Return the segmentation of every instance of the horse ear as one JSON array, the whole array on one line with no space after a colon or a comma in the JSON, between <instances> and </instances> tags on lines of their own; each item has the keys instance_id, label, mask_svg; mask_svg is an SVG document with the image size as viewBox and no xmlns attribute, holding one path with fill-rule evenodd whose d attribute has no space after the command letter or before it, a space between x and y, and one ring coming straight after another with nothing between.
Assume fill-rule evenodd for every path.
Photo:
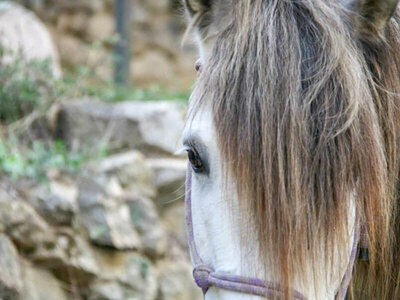
<instances>
[{"instance_id":1,"label":"horse ear","mask_svg":"<svg viewBox=\"0 0 400 300\"><path fill-rule=\"evenodd\" d=\"M356 10L358 14L359 18L358 22L360 31L364 38L370 39L379 36L379 35L385 27L387 23L393 15L397 7L399 0L356 0L351 3L352 8Z\"/></svg>"},{"instance_id":2,"label":"horse ear","mask_svg":"<svg viewBox=\"0 0 400 300\"><path fill-rule=\"evenodd\" d=\"M210 10L211 10L212 2L212 0L183 0L183 4L186 10L190 17L194 17L196 15L200 13L204 13Z\"/></svg>"},{"instance_id":3,"label":"horse ear","mask_svg":"<svg viewBox=\"0 0 400 300\"><path fill-rule=\"evenodd\" d=\"M224 28L229 22L231 17L232 11L232 0L183 0L183 2L187 15L189 18L189 31L195 28L203 39L216 33Z\"/></svg>"}]
</instances>

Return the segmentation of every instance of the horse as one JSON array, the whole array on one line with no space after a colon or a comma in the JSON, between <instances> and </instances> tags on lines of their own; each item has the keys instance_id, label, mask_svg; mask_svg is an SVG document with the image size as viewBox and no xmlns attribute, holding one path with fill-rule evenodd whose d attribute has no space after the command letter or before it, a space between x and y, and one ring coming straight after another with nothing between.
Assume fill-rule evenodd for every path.
<instances>
[{"instance_id":1,"label":"horse","mask_svg":"<svg viewBox=\"0 0 400 300\"><path fill-rule=\"evenodd\" d=\"M199 49L198 76L189 101L188 118L183 134L183 150L187 151L189 160L187 193L187 223L196 283L203 289L205 299L344 299L399 299L399 240L400 90L400 18L397 12L397 0L184 0L184 5L188 21L187 33L195 39ZM368 259L354 261L360 250L367 251ZM360 231L368 247L359 246Z\"/></svg>"}]
</instances>

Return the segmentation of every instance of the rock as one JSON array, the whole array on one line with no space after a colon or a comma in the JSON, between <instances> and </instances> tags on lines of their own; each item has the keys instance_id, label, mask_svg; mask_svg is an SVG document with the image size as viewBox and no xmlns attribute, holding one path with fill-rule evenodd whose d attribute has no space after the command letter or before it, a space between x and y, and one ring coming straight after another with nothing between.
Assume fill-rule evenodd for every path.
<instances>
[{"instance_id":1,"label":"rock","mask_svg":"<svg viewBox=\"0 0 400 300\"><path fill-rule=\"evenodd\" d=\"M110 235L112 239L112 246L118 249L137 249L141 248L141 242L137 232L134 228L129 222L131 219L129 207L124 204L113 208L109 210L107 217L108 222L110 229Z\"/></svg>"},{"instance_id":2,"label":"rock","mask_svg":"<svg viewBox=\"0 0 400 300\"><path fill-rule=\"evenodd\" d=\"M87 33L89 40L93 41L94 42L103 41L110 37L114 32L114 22L113 17L111 14L103 13L99 13L101 14L96 14L91 17L88 22Z\"/></svg>"},{"instance_id":3,"label":"rock","mask_svg":"<svg viewBox=\"0 0 400 300\"><path fill-rule=\"evenodd\" d=\"M91 285L90 289L90 293L88 299L91 300L121 300L130 299L130 296L126 294L130 292L123 286L118 282L112 281L97 280Z\"/></svg>"},{"instance_id":4,"label":"rock","mask_svg":"<svg viewBox=\"0 0 400 300\"><path fill-rule=\"evenodd\" d=\"M12 197L0 189L0 224L3 224L5 233L12 239L20 251L24 253L27 258L39 265L45 266L57 272L60 277L69 278L71 272L83 282L98 272L97 265L93 258L90 248L85 241L81 239L78 235L70 230L64 229L58 229L57 232L51 227L38 215L34 209L21 199Z\"/></svg>"},{"instance_id":5,"label":"rock","mask_svg":"<svg viewBox=\"0 0 400 300\"><path fill-rule=\"evenodd\" d=\"M85 64L90 71L98 80L100 79L104 81L109 81L112 79L114 63L113 56L108 50L103 47L91 46L89 44L89 50L86 63Z\"/></svg>"},{"instance_id":6,"label":"rock","mask_svg":"<svg viewBox=\"0 0 400 300\"><path fill-rule=\"evenodd\" d=\"M170 61L166 55L162 51L156 50L148 51L142 54L134 60L132 60L130 67L130 74L134 81L143 84L150 84L155 82L153 81L164 83L162 84L167 84L171 82L171 79L176 78L174 66L174 62ZM155 69L154 66L158 66Z\"/></svg>"},{"instance_id":7,"label":"rock","mask_svg":"<svg viewBox=\"0 0 400 300\"><path fill-rule=\"evenodd\" d=\"M185 183L185 179L187 167L187 159L156 158L151 159L147 159L147 164L153 169L155 180L154 178L155 185L157 189L157 205L159 206L160 210L164 210L166 206L184 199Z\"/></svg>"},{"instance_id":8,"label":"rock","mask_svg":"<svg viewBox=\"0 0 400 300\"><path fill-rule=\"evenodd\" d=\"M90 300L147 300L151 300L156 299L153 295L145 296L140 292L136 290L117 281L113 281L97 280L90 287L90 294L88 298Z\"/></svg>"},{"instance_id":9,"label":"rock","mask_svg":"<svg viewBox=\"0 0 400 300\"><path fill-rule=\"evenodd\" d=\"M79 234L65 227L61 232L58 233L56 243L53 247L59 250L60 255L56 256L54 250L53 252L42 250L43 251L38 251L34 257L28 257L36 264L45 267L50 270L62 281L72 285L76 285L82 287L89 283L93 278L99 274L99 269L98 264L93 255L92 249L86 240L82 238Z\"/></svg>"},{"instance_id":10,"label":"rock","mask_svg":"<svg viewBox=\"0 0 400 300\"><path fill-rule=\"evenodd\" d=\"M83 212L81 217L83 225L87 231L90 239L92 242L100 246L105 246L123 250L126 249L136 249L140 247L140 240L138 235L130 225L129 222L129 210L127 206L121 206L117 209L109 212L105 211L104 207L98 205L85 212Z\"/></svg>"},{"instance_id":11,"label":"rock","mask_svg":"<svg viewBox=\"0 0 400 300\"><path fill-rule=\"evenodd\" d=\"M56 237L53 241L53 232L49 230L49 234L52 238L44 242L38 241L38 243L31 249L24 250L27 258L34 262L38 264L47 266L50 265L64 266L68 265L67 249L61 249Z\"/></svg>"},{"instance_id":12,"label":"rock","mask_svg":"<svg viewBox=\"0 0 400 300\"><path fill-rule=\"evenodd\" d=\"M151 18L151 13L148 8L144 7L144 5L140 3L138 6L136 2L133 11L133 20L136 26L137 25L141 25L145 24L149 22L149 18ZM133 31L133 35L135 32L136 31Z\"/></svg>"},{"instance_id":13,"label":"rock","mask_svg":"<svg viewBox=\"0 0 400 300\"><path fill-rule=\"evenodd\" d=\"M104 9L106 4L107 4L113 0L94 0L72 1L58 1L36 0L17 0L36 12L44 19L49 22L54 13L60 14L64 12L75 13L79 13L83 11L89 14L95 13Z\"/></svg>"},{"instance_id":14,"label":"rock","mask_svg":"<svg viewBox=\"0 0 400 300\"><path fill-rule=\"evenodd\" d=\"M95 258L94 254L90 245L87 241L75 233L71 232L64 232L64 235L59 237L67 239L68 244L67 246L69 259L65 262L64 262L62 267L56 269L60 272L59 276L63 277L65 281L71 281L71 274L73 274L75 278L79 285L84 285L91 280L94 276L98 276L100 273L100 269L98 263Z\"/></svg>"},{"instance_id":15,"label":"rock","mask_svg":"<svg viewBox=\"0 0 400 300\"><path fill-rule=\"evenodd\" d=\"M105 176L98 180L96 181L99 183L103 186L105 191L108 195L112 197L119 198L123 197L124 193L124 191L117 177L113 175L109 175L111 176Z\"/></svg>"},{"instance_id":16,"label":"rock","mask_svg":"<svg viewBox=\"0 0 400 300\"><path fill-rule=\"evenodd\" d=\"M48 31L45 26L34 14L18 4L10 1L2 1L0 4L0 45L7 51L1 59L3 63L9 64L16 59L21 58L26 61L33 60L49 60L51 69L55 77L60 77L61 73L59 62L58 54Z\"/></svg>"},{"instance_id":17,"label":"rock","mask_svg":"<svg viewBox=\"0 0 400 300\"><path fill-rule=\"evenodd\" d=\"M23 266L24 272L23 280L24 284L21 300L67 300L68 298L65 291L63 290L62 285L52 274L45 270L33 267L30 263L24 262Z\"/></svg>"},{"instance_id":18,"label":"rock","mask_svg":"<svg viewBox=\"0 0 400 300\"><path fill-rule=\"evenodd\" d=\"M68 67L79 66L85 66L97 77L103 79L111 78L113 58L109 50L103 47L95 46L84 40L69 33L61 33L57 30L53 30L52 34L55 38L57 46L63 65Z\"/></svg>"},{"instance_id":19,"label":"rock","mask_svg":"<svg viewBox=\"0 0 400 300\"><path fill-rule=\"evenodd\" d=\"M174 203L163 210L162 217L161 221L170 238L177 242L180 248L187 250L187 237L185 225L185 207L184 202L180 201Z\"/></svg>"},{"instance_id":20,"label":"rock","mask_svg":"<svg viewBox=\"0 0 400 300\"><path fill-rule=\"evenodd\" d=\"M18 254L16 249L8 237L4 234L0 234L0 299L9 300L18 299L22 290L22 280L21 269Z\"/></svg>"},{"instance_id":21,"label":"rock","mask_svg":"<svg viewBox=\"0 0 400 300\"><path fill-rule=\"evenodd\" d=\"M124 188L137 195L152 197L154 196L153 173L151 169L145 160L144 156L138 151L130 151L124 153L116 154L105 158L96 168L99 173L104 173L109 176L115 176Z\"/></svg>"},{"instance_id":22,"label":"rock","mask_svg":"<svg viewBox=\"0 0 400 300\"><path fill-rule=\"evenodd\" d=\"M116 249L137 249L141 247L141 244L139 236L135 229L131 224L131 220L129 208L126 204L122 202L117 198L109 197L101 187L96 182L89 180L85 180L80 183L79 191L80 190L78 201L79 207L79 222L85 229L91 241L96 244L101 246L112 247Z\"/></svg>"},{"instance_id":23,"label":"rock","mask_svg":"<svg viewBox=\"0 0 400 300\"><path fill-rule=\"evenodd\" d=\"M167 11L170 4L170 1L166 0L149 0L145 1L141 0L143 1L138 1L144 3L148 8L148 10L157 12L158 11L164 12Z\"/></svg>"},{"instance_id":24,"label":"rock","mask_svg":"<svg viewBox=\"0 0 400 300\"><path fill-rule=\"evenodd\" d=\"M85 65L88 59L88 49L82 41L76 37L70 34L61 34L57 31L53 31L53 36L57 35L56 43L59 51L62 63L69 66L76 65Z\"/></svg>"},{"instance_id":25,"label":"rock","mask_svg":"<svg viewBox=\"0 0 400 300\"><path fill-rule=\"evenodd\" d=\"M167 84L172 87L188 90L193 83L196 77L193 65L197 57L197 47L193 46L181 48L182 36L186 27L185 18L181 17L182 13L181 1L177 0L138 0L136 1L128 1L128 33L131 37L131 43L130 47L133 59L130 65L131 77L135 85ZM112 66L107 64L103 69L103 60L98 61L96 66L91 61L93 56L100 56L92 50L90 43L106 40L106 46L103 50L112 57L112 48L109 44L107 37L114 32L113 15L114 0L57 1L41 0L15 0L35 12L48 26L54 28L52 36L57 45L61 60L66 67L74 67L75 63L86 66L93 67L102 75L107 75L107 80L112 73ZM70 51L74 49L80 51Z\"/></svg>"},{"instance_id":26,"label":"rock","mask_svg":"<svg viewBox=\"0 0 400 300\"><path fill-rule=\"evenodd\" d=\"M60 14L59 15L57 19L57 29L61 31L68 32L70 32L76 35L81 35L87 30L88 26L88 14L83 11L74 13L68 12L64 12Z\"/></svg>"},{"instance_id":27,"label":"rock","mask_svg":"<svg viewBox=\"0 0 400 300\"><path fill-rule=\"evenodd\" d=\"M103 268L101 276L93 282L89 289L89 294L88 299L93 300L107 299L114 300L136 299L151 300L156 299L157 293L157 284L156 271L148 259L135 253L124 253L118 252L104 251L98 253L98 259Z\"/></svg>"},{"instance_id":28,"label":"rock","mask_svg":"<svg viewBox=\"0 0 400 300\"><path fill-rule=\"evenodd\" d=\"M71 225L75 214L77 211L77 206L78 188L69 180L54 180L49 183L49 185L43 186L39 186L32 194L34 195L30 201L43 217L50 222L57 225Z\"/></svg>"},{"instance_id":29,"label":"rock","mask_svg":"<svg viewBox=\"0 0 400 300\"><path fill-rule=\"evenodd\" d=\"M160 263L158 267L160 272L158 277L159 283L159 291L160 299L167 300L184 300L188 299L195 300L199 300L203 299L203 295L201 291L195 284L192 278L192 267L190 263L182 261L165 261Z\"/></svg>"},{"instance_id":30,"label":"rock","mask_svg":"<svg viewBox=\"0 0 400 300\"><path fill-rule=\"evenodd\" d=\"M108 221L107 223L105 208L103 204L106 200L103 190L93 182L88 181L80 184L80 194L78 199L79 207L78 222L83 226L87 233L90 240L97 245L109 246L113 246L113 241L110 232Z\"/></svg>"},{"instance_id":31,"label":"rock","mask_svg":"<svg viewBox=\"0 0 400 300\"><path fill-rule=\"evenodd\" d=\"M146 254L151 257L157 257L165 253L167 245L166 235L163 227L161 224L156 208L152 201L146 198L140 197L131 197L126 200L130 209L131 221L139 233L141 238L143 249Z\"/></svg>"},{"instance_id":32,"label":"rock","mask_svg":"<svg viewBox=\"0 0 400 300\"><path fill-rule=\"evenodd\" d=\"M108 142L112 150L121 150L126 148L143 150L149 155L162 153L166 153L170 154L175 152L179 144L184 124L183 115L184 108L182 104L170 101L161 102L143 102L129 101L111 104L83 101L74 101L63 104L58 123L58 135L66 140L71 147L75 149L97 146L100 141Z\"/></svg>"},{"instance_id":33,"label":"rock","mask_svg":"<svg viewBox=\"0 0 400 300\"><path fill-rule=\"evenodd\" d=\"M35 210L20 198L11 197L11 195L0 189L0 223L5 227L5 232L9 235L17 246L27 253L32 254L40 247L46 247L55 243L55 236L53 231L49 227L47 223L37 214Z\"/></svg>"}]
</instances>

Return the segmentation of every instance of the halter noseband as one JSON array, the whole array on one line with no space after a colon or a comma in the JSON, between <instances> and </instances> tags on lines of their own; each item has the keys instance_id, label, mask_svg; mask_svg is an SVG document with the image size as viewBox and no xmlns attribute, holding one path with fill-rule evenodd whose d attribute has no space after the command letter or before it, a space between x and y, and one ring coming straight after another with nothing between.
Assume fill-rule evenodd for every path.
<instances>
[{"instance_id":1,"label":"halter noseband","mask_svg":"<svg viewBox=\"0 0 400 300\"><path fill-rule=\"evenodd\" d=\"M282 291L279 284L274 283L255 278L216 272L211 268L205 265L199 256L194 239L191 203L191 170L189 165L186 177L185 203L186 211L186 228L190 253L194 264L193 275L195 283L203 290L204 296L208 289L212 286L235 292L244 293L264 297L266 296L275 299L280 299L282 295ZM350 281L352 276L352 272L357 253L358 244L360 237L360 228L357 214L356 224L352 249L348 266L342 280L336 299L341 300L345 298ZM299 292L294 289L293 294L294 299L299 300L307 299Z\"/></svg>"}]
</instances>

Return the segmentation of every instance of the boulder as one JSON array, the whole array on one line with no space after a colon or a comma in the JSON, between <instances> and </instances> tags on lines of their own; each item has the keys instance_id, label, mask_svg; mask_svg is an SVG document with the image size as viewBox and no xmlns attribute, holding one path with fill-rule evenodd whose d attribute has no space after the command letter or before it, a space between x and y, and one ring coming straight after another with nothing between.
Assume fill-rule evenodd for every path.
<instances>
[{"instance_id":1,"label":"boulder","mask_svg":"<svg viewBox=\"0 0 400 300\"><path fill-rule=\"evenodd\" d=\"M59 116L58 125L58 135L65 139L72 148L76 149L88 147L92 147L100 142L108 142L112 151L126 149L126 148L143 150L146 156L163 153L168 154L174 153L179 145L184 124L183 113L185 107L181 104L173 101L157 102L143 102L129 101L112 104L101 103L87 100L85 101L72 101L64 103Z\"/></svg>"},{"instance_id":2,"label":"boulder","mask_svg":"<svg viewBox=\"0 0 400 300\"><path fill-rule=\"evenodd\" d=\"M190 263L180 260L176 260L172 261L166 261L162 262L158 265L159 271L159 291L160 299L167 300L184 300L188 299L195 300L199 300L203 299L203 295L201 291L195 284L192 278L192 267Z\"/></svg>"},{"instance_id":3,"label":"boulder","mask_svg":"<svg viewBox=\"0 0 400 300\"><path fill-rule=\"evenodd\" d=\"M61 76L58 54L48 31L45 26L34 14L18 4L10 1L2 1L0 4L0 46L6 51L1 58L1 62L6 64L10 63L16 59L22 59L26 61L33 60L49 60L52 72L57 77Z\"/></svg>"},{"instance_id":4,"label":"boulder","mask_svg":"<svg viewBox=\"0 0 400 300\"><path fill-rule=\"evenodd\" d=\"M20 263L17 250L16 249L9 238L5 234L0 234L0 299L9 300L18 299L22 290L22 277Z\"/></svg>"},{"instance_id":5,"label":"boulder","mask_svg":"<svg viewBox=\"0 0 400 300\"><path fill-rule=\"evenodd\" d=\"M80 182L79 189L79 195L78 199L79 211L78 218L79 224L83 226L88 235L90 240L95 244L122 250L131 249L137 249L141 247L140 237L131 222L130 210L127 204L115 197L110 197L100 185L94 181L87 179Z\"/></svg>"}]
</instances>

